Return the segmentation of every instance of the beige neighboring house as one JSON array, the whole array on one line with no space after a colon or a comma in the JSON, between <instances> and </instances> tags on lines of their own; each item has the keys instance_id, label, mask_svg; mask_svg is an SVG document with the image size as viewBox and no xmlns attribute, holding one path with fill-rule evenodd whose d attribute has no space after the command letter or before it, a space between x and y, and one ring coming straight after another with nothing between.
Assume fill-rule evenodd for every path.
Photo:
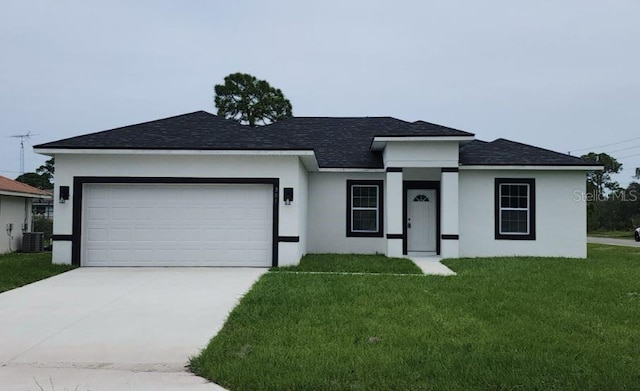
<instances>
[{"instance_id":1,"label":"beige neighboring house","mask_svg":"<svg viewBox=\"0 0 640 391\"><path fill-rule=\"evenodd\" d=\"M31 232L32 216L32 204L34 200L51 198L51 193L20 182L1 176L0 177L0 254L21 250L23 232Z\"/></svg>"}]
</instances>

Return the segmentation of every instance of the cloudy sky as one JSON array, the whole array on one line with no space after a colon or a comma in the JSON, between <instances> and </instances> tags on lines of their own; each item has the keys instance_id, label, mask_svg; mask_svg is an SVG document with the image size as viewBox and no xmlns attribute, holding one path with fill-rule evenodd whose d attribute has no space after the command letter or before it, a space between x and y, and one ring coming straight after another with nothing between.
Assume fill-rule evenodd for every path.
<instances>
[{"instance_id":1,"label":"cloudy sky","mask_svg":"<svg viewBox=\"0 0 640 391\"><path fill-rule=\"evenodd\" d=\"M31 132L36 134L26 146L26 171L32 171L47 158L32 153L31 145L87 133L199 110L214 112L213 87L231 72L248 72L283 90L292 103L296 116L391 116L411 121L420 119L466 130L487 141L502 137L563 152L586 153L589 149L611 153L622 161L626 171L617 179L626 184L640 160L640 0L541 0L525 2L509 0L424 0L420 1L326 0L313 2L294 0L256 1L174 0L135 1L1 0L0 11L0 176L19 176L19 140L9 136Z\"/></svg>"}]
</instances>

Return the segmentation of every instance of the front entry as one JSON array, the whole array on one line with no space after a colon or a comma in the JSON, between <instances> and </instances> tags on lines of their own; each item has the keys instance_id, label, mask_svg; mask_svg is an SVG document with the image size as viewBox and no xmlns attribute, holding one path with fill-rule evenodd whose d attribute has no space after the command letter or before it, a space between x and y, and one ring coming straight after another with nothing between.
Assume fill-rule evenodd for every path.
<instances>
[{"instance_id":1,"label":"front entry","mask_svg":"<svg viewBox=\"0 0 640 391\"><path fill-rule=\"evenodd\" d=\"M406 195L407 217L406 226L407 252L437 252L437 193L435 189L407 189Z\"/></svg>"}]
</instances>

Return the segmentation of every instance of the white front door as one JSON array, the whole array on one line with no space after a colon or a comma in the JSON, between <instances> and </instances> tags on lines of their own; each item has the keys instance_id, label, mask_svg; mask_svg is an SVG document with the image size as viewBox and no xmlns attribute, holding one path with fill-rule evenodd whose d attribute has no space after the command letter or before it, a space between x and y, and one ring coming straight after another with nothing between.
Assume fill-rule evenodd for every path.
<instances>
[{"instance_id":1,"label":"white front door","mask_svg":"<svg viewBox=\"0 0 640 391\"><path fill-rule=\"evenodd\" d=\"M437 231L436 210L436 191L432 189L409 189L407 192L407 252L436 252L436 235Z\"/></svg>"}]
</instances>

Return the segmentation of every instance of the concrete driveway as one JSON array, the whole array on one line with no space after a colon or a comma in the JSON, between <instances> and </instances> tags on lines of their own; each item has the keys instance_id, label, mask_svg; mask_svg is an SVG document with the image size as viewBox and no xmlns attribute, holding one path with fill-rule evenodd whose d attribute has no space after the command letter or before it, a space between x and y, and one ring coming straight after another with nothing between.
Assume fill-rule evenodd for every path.
<instances>
[{"instance_id":1,"label":"concrete driveway","mask_svg":"<svg viewBox=\"0 0 640 391\"><path fill-rule=\"evenodd\" d=\"M591 237L587 238L588 243L593 243L613 245L632 247L640 247L640 242L637 242L632 239L619 239L613 238Z\"/></svg>"},{"instance_id":2,"label":"concrete driveway","mask_svg":"<svg viewBox=\"0 0 640 391\"><path fill-rule=\"evenodd\" d=\"M229 312L248 289L267 269L245 268L80 268L24 287L0 294L0 389L5 390L154 390L215 390L219 387L187 372L185 368L189 357L198 353L221 328Z\"/></svg>"}]
</instances>

